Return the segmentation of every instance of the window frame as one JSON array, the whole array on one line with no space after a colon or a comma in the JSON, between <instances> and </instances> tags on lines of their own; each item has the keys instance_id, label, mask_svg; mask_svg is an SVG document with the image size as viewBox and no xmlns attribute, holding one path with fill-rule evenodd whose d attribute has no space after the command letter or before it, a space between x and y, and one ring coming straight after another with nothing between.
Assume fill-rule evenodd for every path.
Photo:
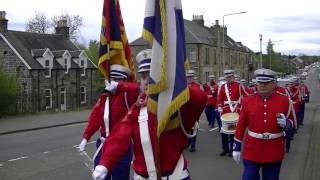
<instances>
[{"instance_id":1,"label":"window frame","mask_svg":"<svg viewBox=\"0 0 320 180\"><path fill-rule=\"evenodd\" d=\"M52 90L50 89L44 89L44 94L45 104L45 108L46 110L51 109L52 109ZM49 105L50 103L49 107L47 103L47 98L49 98ZM49 92L49 95L47 95L47 92Z\"/></svg>"},{"instance_id":2,"label":"window frame","mask_svg":"<svg viewBox=\"0 0 320 180\"><path fill-rule=\"evenodd\" d=\"M86 102L87 97L86 96L86 86L80 86L80 102L81 104L85 104Z\"/></svg>"}]
</instances>

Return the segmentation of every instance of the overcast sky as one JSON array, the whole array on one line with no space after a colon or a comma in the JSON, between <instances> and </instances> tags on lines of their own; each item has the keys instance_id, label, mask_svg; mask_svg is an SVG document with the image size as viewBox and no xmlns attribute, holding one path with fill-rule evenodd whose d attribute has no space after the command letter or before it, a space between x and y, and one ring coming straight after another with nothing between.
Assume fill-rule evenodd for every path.
<instances>
[{"instance_id":1,"label":"overcast sky","mask_svg":"<svg viewBox=\"0 0 320 180\"><path fill-rule=\"evenodd\" d=\"M259 34L263 34L263 51L265 51L268 39L275 41L274 46L275 51L287 54L297 54L302 53L310 55L316 54L320 56L320 2L316 0L221 0L217 1L213 0L182 0L184 19L192 20L192 15L204 15L205 24L208 26L214 25L216 19L222 24L223 15L236 12L247 11L248 13L239 15L227 16L224 18L228 31L228 35L232 37L235 41L240 41L254 51L260 51ZM14 30L24 30L25 23L30 18L34 17L36 11L40 11L46 13L49 17L63 13L67 13L83 17L85 26L81 29L82 33L82 41L87 42L92 39L98 39L100 34L101 19L103 0L0 0L0 11L6 11L9 22L9 29ZM121 7L128 38L130 42L141 36L143 20L145 4L145 0L120 0Z\"/></svg>"}]
</instances>

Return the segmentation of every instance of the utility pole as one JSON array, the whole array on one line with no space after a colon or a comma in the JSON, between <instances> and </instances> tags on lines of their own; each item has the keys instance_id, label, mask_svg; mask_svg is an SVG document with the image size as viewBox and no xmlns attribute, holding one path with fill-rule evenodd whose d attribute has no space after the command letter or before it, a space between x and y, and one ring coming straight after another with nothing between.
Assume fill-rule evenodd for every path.
<instances>
[{"instance_id":1,"label":"utility pole","mask_svg":"<svg viewBox=\"0 0 320 180\"><path fill-rule=\"evenodd\" d=\"M259 34L260 40L260 68L262 68L262 34Z\"/></svg>"}]
</instances>

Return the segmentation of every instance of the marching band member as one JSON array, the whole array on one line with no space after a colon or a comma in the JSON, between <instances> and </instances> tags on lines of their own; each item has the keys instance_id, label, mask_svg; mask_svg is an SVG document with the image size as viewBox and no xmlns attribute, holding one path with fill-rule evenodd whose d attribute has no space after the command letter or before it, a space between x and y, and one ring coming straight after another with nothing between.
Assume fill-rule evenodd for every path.
<instances>
[{"instance_id":1,"label":"marching band member","mask_svg":"<svg viewBox=\"0 0 320 180\"><path fill-rule=\"evenodd\" d=\"M293 113L290 109L290 102L287 96L276 91L277 84L276 81L276 74L274 71L267 69L259 69L255 71L257 83L257 92L243 100L240 115L235 134L233 150L233 157L236 162L239 163L241 158L241 145L243 140L245 141L243 151L243 158L244 170L242 178L244 180L260 180L260 169L262 169L262 179L267 180L278 180L282 161L284 157L284 146L285 140L283 131L293 127Z\"/></svg>"},{"instance_id":2,"label":"marching band member","mask_svg":"<svg viewBox=\"0 0 320 180\"><path fill-rule=\"evenodd\" d=\"M289 87L288 89L291 96L292 102L293 100L295 115L296 113L297 123L298 129L300 124L299 124L301 116L300 114L299 107L302 102L301 89L299 85L299 78L297 77L292 77L291 79L290 77L290 82Z\"/></svg>"},{"instance_id":3,"label":"marching band member","mask_svg":"<svg viewBox=\"0 0 320 180\"><path fill-rule=\"evenodd\" d=\"M215 121L216 115L216 109L215 111L217 101L218 87L217 83L214 80L215 76L213 75L210 75L208 76L209 80L210 81L203 85L203 88L206 93L208 98L206 106L205 111L206 116L209 123L210 128L214 128Z\"/></svg>"},{"instance_id":4,"label":"marching band member","mask_svg":"<svg viewBox=\"0 0 320 180\"><path fill-rule=\"evenodd\" d=\"M129 142L133 141L133 145L134 159L133 163L134 177L135 180L157 180L157 171L162 177L162 179L185 180L190 179L185 158L182 154L188 143L188 139L186 133L190 133L192 128L200 116L204 108L206 100L206 96L205 93L193 87L189 87L190 99L180 110L180 112L176 114L181 116L180 126L173 129L164 131L157 140L157 129L156 128L157 122L156 115L147 110L147 86L149 79L150 63L151 59L142 59L138 57L139 70L138 71L141 76L141 91L137 101L131 108L129 112L125 118L115 126L108 139L108 145L103 147L103 154L101 158L100 163L95 169L93 173L93 178L96 180L102 180L111 170L111 173L115 165L127 150ZM151 57L151 51L148 51L146 56ZM158 148L156 142L158 140Z\"/></svg>"},{"instance_id":5,"label":"marching band member","mask_svg":"<svg viewBox=\"0 0 320 180\"><path fill-rule=\"evenodd\" d=\"M92 136L96 131L100 130L101 137L96 141L97 150L93 158L94 162L94 168L99 162L101 153L101 149L108 135L110 130L109 123L109 101L112 108L111 115L111 127L115 126L127 113L132 104L136 101L139 91L139 86L135 83L125 82L131 74L130 70L123 66L114 64L110 68L111 83L106 82L106 87L104 91L101 95L96 104L93 108L88 119L88 123L83 133L83 138L79 146L80 152L85 150L85 146ZM106 179L110 179L119 180L127 179L129 178L131 159L132 161L132 154L131 145L129 145L128 150L123 158L117 165L112 172Z\"/></svg>"},{"instance_id":6,"label":"marching band member","mask_svg":"<svg viewBox=\"0 0 320 180\"><path fill-rule=\"evenodd\" d=\"M226 83L222 85L219 91L217 105L218 103L218 111L220 114L220 118L222 122L222 115L226 113L232 112L238 112L241 98L241 90L239 82L235 82L234 71L232 70L224 70L224 76L226 79ZM222 140L222 147L223 151L220 154L220 156L224 156L227 155L232 156L232 147L233 143L234 133L225 131L222 126L220 132Z\"/></svg>"},{"instance_id":7,"label":"marching band member","mask_svg":"<svg viewBox=\"0 0 320 180\"><path fill-rule=\"evenodd\" d=\"M300 115L300 121L297 123L300 125L304 125L303 121L304 121L305 104L306 103L310 102L309 101L310 96L310 92L307 86L307 85L304 84L303 80L301 80L300 83L300 87L302 99L302 102L299 107Z\"/></svg>"},{"instance_id":8,"label":"marching band member","mask_svg":"<svg viewBox=\"0 0 320 180\"><path fill-rule=\"evenodd\" d=\"M187 71L186 75L188 87L195 88L202 91L203 90L200 84L196 82L195 81L195 74L194 70L191 70L191 69ZM192 133L196 134L193 137L189 138L189 145L190 147L189 152L195 152L196 150L196 144L198 128L196 125L192 130Z\"/></svg>"}]
</instances>

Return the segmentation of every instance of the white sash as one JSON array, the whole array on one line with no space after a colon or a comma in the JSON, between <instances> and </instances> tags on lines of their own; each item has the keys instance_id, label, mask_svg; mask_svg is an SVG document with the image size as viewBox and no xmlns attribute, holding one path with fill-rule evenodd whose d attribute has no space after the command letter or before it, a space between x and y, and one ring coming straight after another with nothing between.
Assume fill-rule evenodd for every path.
<instances>
[{"instance_id":1,"label":"white sash","mask_svg":"<svg viewBox=\"0 0 320 180\"><path fill-rule=\"evenodd\" d=\"M228 86L227 88L227 84L228 83L224 84L225 89L225 93L227 97L228 102L231 112L234 112L236 108L237 104L238 103L232 103L230 96Z\"/></svg>"},{"instance_id":2,"label":"white sash","mask_svg":"<svg viewBox=\"0 0 320 180\"><path fill-rule=\"evenodd\" d=\"M105 107L104 112L104 118L103 116L104 120L105 129L106 137L110 136L109 135L110 130L109 123L109 104L110 106L109 101L109 97L106 97Z\"/></svg>"},{"instance_id":3,"label":"white sash","mask_svg":"<svg viewBox=\"0 0 320 180\"><path fill-rule=\"evenodd\" d=\"M152 180L156 180L157 178L156 170L155 165L153 152L151 143L149 130L148 125L148 116L147 107L145 106L140 108L139 116L138 118L140 134L140 138L144 156L147 170L148 172L149 177L148 179Z\"/></svg>"}]
</instances>

